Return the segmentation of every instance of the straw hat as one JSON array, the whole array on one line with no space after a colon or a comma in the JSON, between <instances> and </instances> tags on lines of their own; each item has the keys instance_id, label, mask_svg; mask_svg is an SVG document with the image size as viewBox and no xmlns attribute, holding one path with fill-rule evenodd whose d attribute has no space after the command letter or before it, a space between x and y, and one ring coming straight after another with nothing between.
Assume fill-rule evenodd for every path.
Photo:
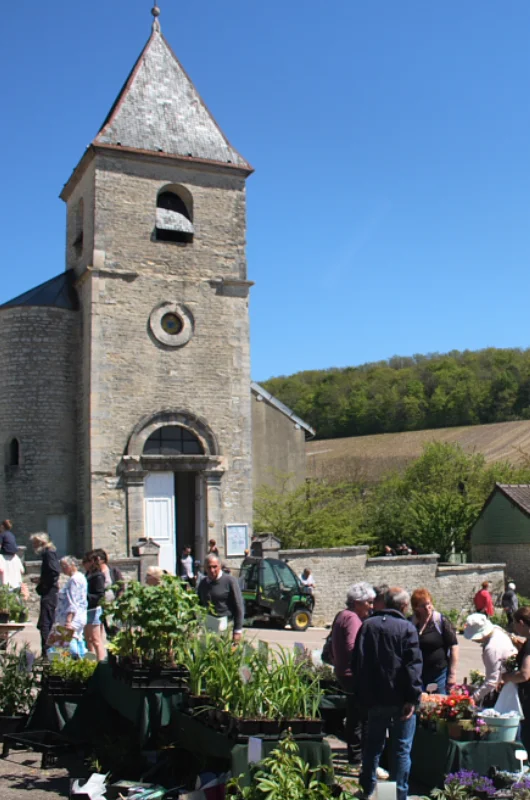
<instances>
[{"instance_id":1,"label":"straw hat","mask_svg":"<svg viewBox=\"0 0 530 800\"><path fill-rule=\"evenodd\" d=\"M494 631L494 626L490 619L483 614L479 613L473 613L467 617L464 632L464 637L469 640L475 641L480 640L490 635Z\"/></svg>"}]
</instances>

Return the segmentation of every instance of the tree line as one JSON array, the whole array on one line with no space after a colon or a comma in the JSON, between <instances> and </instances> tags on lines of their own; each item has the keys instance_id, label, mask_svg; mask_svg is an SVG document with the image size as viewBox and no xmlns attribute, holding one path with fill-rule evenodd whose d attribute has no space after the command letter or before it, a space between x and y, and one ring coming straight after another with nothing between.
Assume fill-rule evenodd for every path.
<instances>
[{"instance_id":1,"label":"tree line","mask_svg":"<svg viewBox=\"0 0 530 800\"><path fill-rule=\"evenodd\" d=\"M415 355L411 357L394 357L384 361L353 367L306 371L289 376L275 377L264 382L263 386L317 430L317 438L332 438L530 419L530 349L503 349L489 348L478 351L455 351L445 354Z\"/></svg>"},{"instance_id":2,"label":"tree line","mask_svg":"<svg viewBox=\"0 0 530 800\"><path fill-rule=\"evenodd\" d=\"M530 461L519 468L507 462L486 463L482 453L466 454L459 445L444 443L430 443L425 446L421 457L411 463L404 473L391 473L372 489L357 483L329 483L318 481L308 481L293 490L289 489L288 475L278 481L277 487L262 486L255 494L254 531L271 532L279 538L284 548L324 548L354 545L369 545L372 555L383 554L384 545L394 548L404 542L421 553L438 553L445 561L454 547L455 552L467 551L469 543L469 533L495 483L530 483Z\"/></svg>"}]
</instances>

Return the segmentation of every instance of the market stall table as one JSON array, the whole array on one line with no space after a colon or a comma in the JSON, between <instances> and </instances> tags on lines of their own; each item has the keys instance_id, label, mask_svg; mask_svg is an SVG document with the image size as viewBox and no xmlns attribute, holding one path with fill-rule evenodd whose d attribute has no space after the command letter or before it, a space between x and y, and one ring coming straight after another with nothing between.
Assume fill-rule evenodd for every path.
<instances>
[{"instance_id":1,"label":"market stall table","mask_svg":"<svg viewBox=\"0 0 530 800\"><path fill-rule=\"evenodd\" d=\"M22 631L27 627L27 623L21 623L10 622L6 623L0 623L0 650L6 650L9 643L14 637L18 633Z\"/></svg>"},{"instance_id":2,"label":"market stall table","mask_svg":"<svg viewBox=\"0 0 530 800\"><path fill-rule=\"evenodd\" d=\"M80 741L90 740L90 733L96 720L100 729L105 718L109 716L109 707L131 723L136 729L140 743L144 744L163 727L169 724L175 711L182 706L184 695L182 691L173 689L159 690L132 688L123 681L114 677L111 667L106 662L101 662L90 679L85 692L77 697L52 695L44 686L40 694L35 708L29 722L29 727L33 729L61 731L64 735Z\"/></svg>"},{"instance_id":3,"label":"market stall table","mask_svg":"<svg viewBox=\"0 0 530 800\"><path fill-rule=\"evenodd\" d=\"M210 765L217 760L221 769L229 769L234 777L243 776L240 783L245 787L250 781L250 766L248 762L248 743L237 741L224 733L213 730L190 715L182 712L176 712L172 723L173 731L181 747L203 759ZM316 738L296 739L300 752L300 757L313 768L324 767L319 776L321 780L331 784L333 777L331 750L327 742ZM278 739L262 738L262 756L266 757L278 746Z\"/></svg>"},{"instance_id":4,"label":"market stall table","mask_svg":"<svg viewBox=\"0 0 530 800\"><path fill-rule=\"evenodd\" d=\"M468 741L460 741L449 738L446 732L435 732L418 725L413 743L412 752L411 780L428 790L443 786L445 775L463 769L472 770L481 775L486 775L492 766L505 771L514 772L519 769L519 763L515 757L515 751L522 746L515 742L490 742L486 740Z\"/></svg>"}]
</instances>

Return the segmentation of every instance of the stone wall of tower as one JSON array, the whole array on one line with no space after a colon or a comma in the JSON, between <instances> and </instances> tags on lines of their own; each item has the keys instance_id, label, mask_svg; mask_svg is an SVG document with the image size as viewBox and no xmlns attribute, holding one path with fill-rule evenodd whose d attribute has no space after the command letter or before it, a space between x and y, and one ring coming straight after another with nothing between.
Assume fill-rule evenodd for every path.
<instances>
[{"instance_id":1,"label":"stone wall of tower","mask_svg":"<svg viewBox=\"0 0 530 800\"><path fill-rule=\"evenodd\" d=\"M169 160L128 155L96 155L95 192L95 249L102 263L82 280L81 299L90 334L90 353L84 364L84 385L91 385L85 408L89 420L91 529L94 542L119 555L127 551L125 494L117 476L117 468L133 429L141 419L164 410L185 410L205 419L217 438L226 471L221 480L221 522L252 522L252 497L250 373L248 298L238 290L221 292L218 278L246 279L245 242L245 186L243 177L234 171L196 166L182 167ZM182 184L193 196L195 236L192 244L153 241L157 193L167 184ZM151 335L148 322L151 311L163 301L179 302L191 310L195 327L191 340L181 348L166 348Z\"/></svg>"},{"instance_id":2,"label":"stone wall of tower","mask_svg":"<svg viewBox=\"0 0 530 800\"><path fill-rule=\"evenodd\" d=\"M68 515L69 531L73 538L76 522L75 450L76 378L74 354L78 338L78 312L58 308L21 306L0 309L0 442L2 446L2 465L0 475L0 517L12 519L19 544L27 544L31 533L46 531L48 515ZM6 447L13 436L20 442L20 464L15 467L5 466Z\"/></svg>"},{"instance_id":3,"label":"stone wall of tower","mask_svg":"<svg viewBox=\"0 0 530 800\"><path fill-rule=\"evenodd\" d=\"M74 188L67 204L66 225L66 266L75 270L78 279L76 287L80 306L79 317L79 333L75 364L78 391L77 396L79 412L77 416L75 434L77 455L75 469L77 512L77 528L76 553L81 554L92 547L91 518L91 469L90 446L90 375L92 312L92 286L87 269L91 269L94 261L94 194L95 172L94 163L91 162ZM83 204L83 248L77 253L73 245L78 231L78 217L77 210L81 200Z\"/></svg>"}]
</instances>

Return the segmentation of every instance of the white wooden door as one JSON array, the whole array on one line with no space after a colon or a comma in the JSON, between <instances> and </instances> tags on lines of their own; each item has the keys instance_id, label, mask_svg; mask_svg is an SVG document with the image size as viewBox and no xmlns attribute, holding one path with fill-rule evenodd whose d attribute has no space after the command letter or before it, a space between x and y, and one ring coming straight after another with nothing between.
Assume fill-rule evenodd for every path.
<instances>
[{"instance_id":1,"label":"white wooden door","mask_svg":"<svg viewBox=\"0 0 530 800\"><path fill-rule=\"evenodd\" d=\"M160 545L159 558L159 566L175 575L176 565L176 538L175 493L174 472L155 472L146 474L144 482L144 496L145 528L146 536Z\"/></svg>"}]
</instances>

